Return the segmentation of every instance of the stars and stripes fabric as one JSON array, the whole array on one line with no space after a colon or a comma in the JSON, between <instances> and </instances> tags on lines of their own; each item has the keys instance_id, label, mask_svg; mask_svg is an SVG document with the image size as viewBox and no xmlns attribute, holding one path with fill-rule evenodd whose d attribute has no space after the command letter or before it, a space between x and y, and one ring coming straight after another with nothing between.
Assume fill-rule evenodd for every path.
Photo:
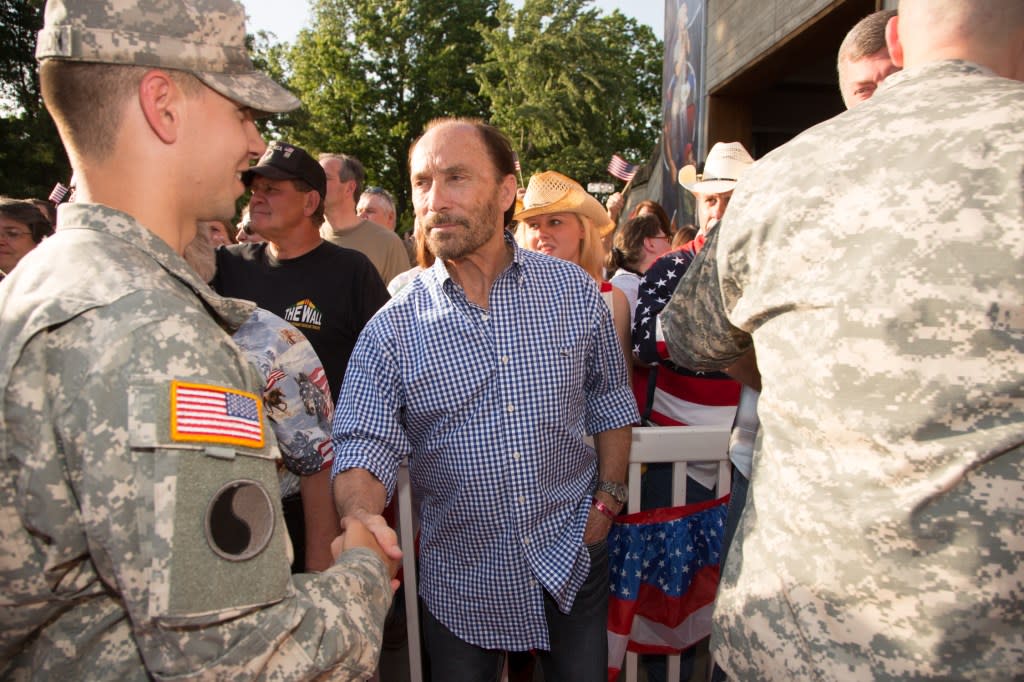
<instances>
[{"instance_id":1,"label":"stars and stripes fabric","mask_svg":"<svg viewBox=\"0 0 1024 682\"><path fill-rule=\"evenodd\" d=\"M609 661L609 682L616 679L627 650L639 653L676 654L710 635L712 609L719 578L719 565L729 496L710 502L646 511L619 517L608 536L610 567L610 592L608 626Z\"/></svg>"},{"instance_id":2,"label":"stars and stripes fabric","mask_svg":"<svg viewBox=\"0 0 1024 682\"><path fill-rule=\"evenodd\" d=\"M210 442L240 445L262 449L264 442L261 400L256 395L223 387L174 381L171 386L171 435L174 440Z\"/></svg>"},{"instance_id":3,"label":"stars and stripes fabric","mask_svg":"<svg viewBox=\"0 0 1024 682\"><path fill-rule=\"evenodd\" d=\"M632 353L646 365L658 365L653 407L650 412L650 422L660 426L732 424L739 397L740 385L725 374L715 372L707 373L695 372L675 364L670 360L662 329L659 315L671 297L697 252L703 246L704 237L699 237L679 248L664 255L652 264L642 277L638 290L637 306L632 333ZM687 470L700 471L700 465Z\"/></svg>"},{"instance_id":4,"label":"stars and stripes fabric","mask_svg":"<svg viewBox=\"0 0 1024 682\"><path fill-rule=\"evenodd\" d=\"M233 334L233 339L249 360L266 379L262 393L262 400L269 426L275 433L286 472L282 472L282 497L299 492L299 477L310 475L330 467L333 460L333 444L330 434L330 424L333 417L333 403L324 368L310 342L290 324L280 317L258 307L251 317Z\"/></svg>"},{"instance_id":5,"label":"stars and stripes fabric","mask_svg":"<svg viewBox=\"0 0 1024 682\"><path fill-rule=\"evenodd\" d=\"M517 173L521 173L522 170L520 161L517 153L513 151L514 168Z\"/></svg>"},{"instance_id":6,"label":"stars and stripes fabric","mask_svg":"<svg viewBox=\"0 0 1024 682\"><path fill-rule=\"evenodd\" d=\"M281 369L275 368L267 375L267 382L266 380L265 390L270 390L280 381L286 378L287 375Z\"/></svg>"},{"instance_id":7,"label":"stars and stripes fabric","mask_svg":"<svg viewBox=\"0 0 1024 682\"><path fill-rule=\"evenodd\" d=\"M652 365L668 360L669 355L658 321L658 315L668 302L699 248L694 240L662 256L653 263L644 274L638 287L638 296L632 333L633 354L645 364Z\"/></svg>"},{"instance_id":8,"label":"stars and stripes fabric","mask_svg":"<svg viewBox=\"0 0 1024 682\"><path fill-rule=\"evenodd\" d=\"M613 154L606 171L611 175L625 182L629 182L635 175L639 167L635 164L630 163L617 154Z\"/></svg>"},{"instance_id":9,"label":"stars and stripes fabric","mask_svg":"<svg viewBox=\"0 0 1024 682\"><path fill-rule=\"evenodd\" d=\"M647 415L649 424L661 426L710 425L728 426L733 423L741 389L739 383L722 372L696 372L672 363L663 335L660 315L698 251L703 247L705 238L701 236L677 249L667 253L653 263L641 278L632 333L632 353L645 364L655 366L648 376L648 382L653 376L654 388L645 385L643 393L638 395L643 413ZM713 488L716 475L716 465L709 463L694 463L687 467L687 475L708 488ZM649 396L652 404L646 405Z\"/></svg>"},{"instance_id":10,"label":"stars and stripes fabric","mask_svg":"<svg viewBox=\"0 0 1024 682\"><path fill-rule=\"evenodd\" d=\"M330 396L330 392L328 382L325 371L322 366L316 366L310 374L310 379L315 385L323 390L327 391Z\"/></svg>"}]
</instances>

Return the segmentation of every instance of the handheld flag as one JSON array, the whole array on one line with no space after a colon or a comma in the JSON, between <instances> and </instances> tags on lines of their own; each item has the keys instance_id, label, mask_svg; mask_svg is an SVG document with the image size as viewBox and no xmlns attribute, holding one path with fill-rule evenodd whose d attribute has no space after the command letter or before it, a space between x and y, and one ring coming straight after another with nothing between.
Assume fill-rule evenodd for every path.
<instances>
[{"instance_id":1,"label":"handheld flag","mask_svg":"<svg viewBox=\"0 0 1024 682\"><path fill-rule=\"evenodd\" d=\"M525 187L525 184L523 180L521 164L517 153L513 151L513 157L515 170L517 175L520 187Z\"/></svg>"},{"instance_id":2,"label":"handheld flag","mask_svg":"<svg viewBox=\"0 0 1024 682\"><path fill-rule=\"evenodd\" d=\"M625 182L630 182L638 170L638 166L625 161L622 157L614 153L607 168L607 172L611 175Z\"/></svg>"},{"instance_id":3,"label":"handheld flag","mask_svg":"<svg viewBox=\"0 0 1024 682\"><path fill-rule=\"evenodd\" d=\"M70 188L58 182L54 187L48 197L49 201L56 205L58 205L66 200L70 194Z\"/></svg>"}]
</instances>

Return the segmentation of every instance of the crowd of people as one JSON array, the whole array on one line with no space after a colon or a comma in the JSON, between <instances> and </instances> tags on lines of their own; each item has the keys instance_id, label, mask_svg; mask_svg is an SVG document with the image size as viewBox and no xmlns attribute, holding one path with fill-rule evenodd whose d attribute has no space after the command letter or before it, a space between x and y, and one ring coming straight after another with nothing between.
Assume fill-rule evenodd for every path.
<instances>
[{"instance_id":1,"label":"crowd of people","mask_svg":"<svg viewBox=\"0 0 1024 682\"><path fill-rule=\"evenodd\" d=\"M73 197L47 201L0 198L0 618L0 678L177 678L370 679L379 674L381 643L401 557L392 510L399 468L407 460L419 521L419 598L428 675L434 680L497 680L508 659L513 679L532 679L535 661L548 681L607 679L608 533L628 502L627 472L633 426L731 426L732 486L711 645L717 679L1014 679L1024 668L1024 604L1020 574L1024 423L1021 265L1024 255L1024 8L997 0L903 0L897 11L874 12L852 28L838 51L839 88L848 110L755 161L740 142L716 142L701 166L682 166L675 179L694 197L695 225L674 226L657 201L613 196L605 206L558 170L541 171L520 187L512 145L500 129L473 118L430 121L408 152L415 225L409 240L398 237L393 195L367 181L357 157L261 140L254 118L294 110L300 101L253 66L244 47L244 12L239 4L194 0L137 10L73 0L49 0L37 51L43 95L75 171ZM650 465L642 476L643 508L671 505L671 465ZM687 501L714 500L717 468L687 467ZM665 680L662 661L644 659L648 680ZM120 35L146 36L136 50L122 50ZM248 190L249 201L235 226L235 200Z\"/></svg>"}]
</instances>

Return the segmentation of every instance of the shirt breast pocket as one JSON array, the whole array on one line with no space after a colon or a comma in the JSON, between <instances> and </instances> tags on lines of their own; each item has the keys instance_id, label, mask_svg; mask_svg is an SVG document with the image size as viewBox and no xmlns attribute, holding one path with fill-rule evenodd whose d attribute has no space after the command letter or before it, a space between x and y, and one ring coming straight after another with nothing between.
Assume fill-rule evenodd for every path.
<instances>
[{"instance_id":1,"label":"shirt breast pocket","mask_svg":"<svg viewBox=\"0 0 1024 682\"><path fill-rule=\"evenodd\" d=\"M536 392L545 400L550 401L546 411L561 414L570 409L582 407L583 401L583 393L586 377L586 347L582 340L578 338L563 339L555 344L554 348L547 354L547 359L540 362L538 368L541 374L537 380L547 385L548 390Z\"/></svg>"}]
</instances>

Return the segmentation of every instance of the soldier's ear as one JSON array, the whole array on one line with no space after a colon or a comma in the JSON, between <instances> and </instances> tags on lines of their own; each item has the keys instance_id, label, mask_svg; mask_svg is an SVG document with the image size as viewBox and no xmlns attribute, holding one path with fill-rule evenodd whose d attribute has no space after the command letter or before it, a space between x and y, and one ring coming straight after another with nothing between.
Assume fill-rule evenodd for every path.
<instances>
[{"instance_id":1,"label":"soldier's ear","mask_svg":"<svg viewBox=\"0 0 1024 682\"><path fill-rule=\"evenodd\" d=\"M904 64L904 57L902 45L899 38L898 15L890 18L885 27L885 37L888 50L892 62L898 67L903 68Z\"/></svg>"},{"instance_id":2,"label":"soldier's ear","mask_svg":"<svg viewBox=\"0 0 1024 682\"><path fill-rule=\"evenodd\" d=\"M177 140L182 113L181 108L184 103L184 94L168 73L157 68L147 72L140 81L138 93L139 104L150 128L159 139L166 144L172 144Z\"/></svg>"}]
</instances>

